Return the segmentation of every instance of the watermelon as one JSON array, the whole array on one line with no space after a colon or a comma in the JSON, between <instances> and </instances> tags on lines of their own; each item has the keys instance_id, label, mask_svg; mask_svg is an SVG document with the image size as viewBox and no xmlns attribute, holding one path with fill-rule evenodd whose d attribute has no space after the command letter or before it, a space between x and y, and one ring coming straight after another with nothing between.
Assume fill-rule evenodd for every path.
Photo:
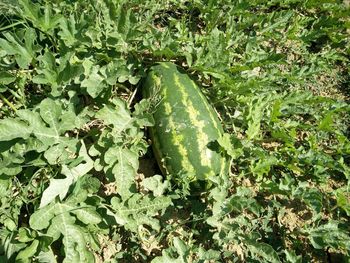
<instances>
[{"instance_id":1,"label":"watermelon","mask_svg":"<svg viewBox=\"0 0 350 263\"><path fill-rule=\"evenodd\" d=\"M153 116L156 124L150 130L150 135L152 142L152 147L156 158L160 168L164 174L171 174L182 178L186 177L191 182L199 180L204 181L227 172L227 161L223 155L218 149L216 140L223 134L223 129L215 111L201 92L198 86L184 71L174 64L169 62L161 62L151 67L143 83L143 96L151 100L154 105L154 109Z\"/></svg>"}]
</instances>

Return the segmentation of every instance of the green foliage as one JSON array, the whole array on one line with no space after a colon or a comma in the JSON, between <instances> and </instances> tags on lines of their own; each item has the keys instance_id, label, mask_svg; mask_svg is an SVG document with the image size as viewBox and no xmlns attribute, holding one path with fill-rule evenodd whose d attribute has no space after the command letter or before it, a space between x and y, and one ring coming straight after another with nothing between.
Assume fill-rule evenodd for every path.
<instances>
[{"instance_id":1,"label":"green foliage","mask_svg":"<svg viewBox=\"0 0 350 263\"><path fill-rule=\"evenodd\" d=\"M0 5L0 262L7 262L321 262L329 259L347 262L350 257L349 220L350 212L349 71L349 6L345 0L309 0L173 1L142 0L54 1L4 0ZM147 140L147 127L154 125L152 101L140 98L141 79L152 64L160 60L174 62L182 66L202 87L202 91L218 112L226 133L216 142L231 158L231 173L215 182L217 186L203 193L191 193L185 181L181 187L173 184L171 179L160 176Z\"/></svg>"}]
</instances>

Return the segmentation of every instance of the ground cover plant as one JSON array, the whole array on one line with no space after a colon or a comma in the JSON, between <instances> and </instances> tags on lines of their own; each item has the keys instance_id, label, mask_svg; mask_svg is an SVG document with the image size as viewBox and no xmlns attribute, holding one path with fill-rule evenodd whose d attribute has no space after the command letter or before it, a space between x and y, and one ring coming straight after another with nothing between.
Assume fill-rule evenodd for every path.
<instances>
[{"instance_id":1,"label":"ground cover plant","mask_svg":"<svg viewBox=\"0 0 350 263\"><path fill-rule=\"evenodd\" d=\"M350 37L349 2L337 0L236 0L147 1L135 0L55 1L5 0L0 5L0 262L335 262L348 262L350 258L350 212L349 73ZM193 195L186 179L176 185L171 175L164 177L156 166L146 128L153 126L152 101L141 97L142 81L150 67L158 61L171 61L183 67L192 78L202 86L203 93L217 111L226 134L216 142L231 159L230 174L207 191Z\"/></svg>"}]
</instances>

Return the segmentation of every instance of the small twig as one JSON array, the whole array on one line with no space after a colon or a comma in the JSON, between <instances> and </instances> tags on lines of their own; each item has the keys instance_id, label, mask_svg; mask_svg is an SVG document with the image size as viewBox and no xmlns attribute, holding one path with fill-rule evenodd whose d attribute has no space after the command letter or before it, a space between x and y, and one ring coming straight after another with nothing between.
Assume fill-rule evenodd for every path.
<instances>
[{"instance_id":1,"label":"small twig","mask_svg":"<svg viewBox=\"0 0 350 263\"><path fill-rule=\"evenodd\" d=\"M17 110L15 106L9 101L0 93L0 99L4 101L8 106L16 112Z\"/></svg>"},{"instance_id":2,"label":"small twig","mask_svg":"<svg viewBox=\"0 0 350 263\"><path fill-rule=\"evenodd\" d=\"M7 26L5 26L1 28L0 27L0 31L3 31L16 26L20 24L25 24L21 21L19 22L17 22Z\"/></svg>"},{"instance_id":3,"label":"small twig","mask_svg":"<svg viewBox=\"0 0 350 263\"><path fill-rule=\"evenodd\" d=\"M137 92L137 88L136 88L129 99L128 104L128 106L129 108Z\"/></svg>"},{"instance_id":4,"label":"small twig","mask_svg":"<svg viewBox=\"0 0 350 263\"><path fill-rule=\"evenodd\" d=\"M12 95L9 97L14 97L23 101L23 98L14 91L11 89L6 90L9 91Z\"/></svg>"}]
</instances>

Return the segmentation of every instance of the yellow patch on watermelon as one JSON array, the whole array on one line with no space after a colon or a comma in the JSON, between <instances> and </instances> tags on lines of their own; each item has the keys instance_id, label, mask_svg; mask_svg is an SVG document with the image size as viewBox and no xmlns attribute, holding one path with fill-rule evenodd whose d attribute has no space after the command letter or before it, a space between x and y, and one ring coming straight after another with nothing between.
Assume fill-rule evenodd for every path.
<instances>
[{"instance_id":1,"label":"yellow patch on watermelon","mask_svg":"<svg viewBox=\"0 0 350 263\"><path fill-rule=\"evenodd\" d=\"M204 96L200 91L199 94L199 95L203 101L207 111L209 114L211 120L216 130L219 130L219 127L217 121L215 117L212 113L212 109L211 111L209 104L208 105L207 101ZM196 84L192 79L191 81L192 85L197 89L198 88Z\"/></svg>"},{"instance_id":2,"label":"yellow patch on watermelon","mask_svg":"<svg viewBox=\"0 0 350 263\"><path fill-rule=\"evenodd\" d=\"M184 139L182 134L177 134L177 131L175 123L171 114L173 110L169 102L164 102L164 110L166 115L169 115L168 119L168 123L169 127L165 127L165 132L170 132L172 136L170 137L172 137L171 141L177 148L181 156L181 165L185 171L186 171L191 175L194 177L195 173L195 170L188 157L188 152L184 145ZM164 89L164 96L168 96L166 90L168 89Z\"/></svg>"},{"instance_id":3,"label":"yellow patch on watermelon","mask_svg":"<svg viewBox=\"0 0 350 263\"><path fill-rule=\"evenodd\" d=\"M201 131L205 128L205 123L204 121L199 119L200 113L196 110L187 93L185 88L181 83L179 78L178 75L174 74L174 77L175 83L179 89L181 93L182 97L182 103L187 106L187 112L188 112L191 123L193 125ZM207 146L208 142L209 144L209 139L206 133L200 132L199 131L197 138L198 145L200 154L201 165L204 166L210 167L211 165L211 156L210 151Z\"/></svg>"},{"instance_id":4,"label":"yellow patch on watermelon","mask_svg":"<svg viewBox=\"0 0 350 263\"><path fill-rule=\"evenodd\" d=\"M174 121L172 117L170 115L168 121L169 128L169 132L173 133L172 134L172 138L171 140L173 144L177 147L182 159L181 160L181 164L184 170L190 173L191 174L195 174L195 170L193 166L189 160L188 156L188 152L186 148L184 146L184 140L183 135L179 134L176 133L176 129Z\"/></svg>"},{"instance_id":5,"label":"yellow patch on watermelon","mask_svg":"<svg viewBox=\"0 0 350 263\"><path fill-rule=\"evenodd\" d=\"M168 103L164 103L165 114L168 115L170 115L172 113L172 109L170 104Z\"/></svg>"}]
</instances>

